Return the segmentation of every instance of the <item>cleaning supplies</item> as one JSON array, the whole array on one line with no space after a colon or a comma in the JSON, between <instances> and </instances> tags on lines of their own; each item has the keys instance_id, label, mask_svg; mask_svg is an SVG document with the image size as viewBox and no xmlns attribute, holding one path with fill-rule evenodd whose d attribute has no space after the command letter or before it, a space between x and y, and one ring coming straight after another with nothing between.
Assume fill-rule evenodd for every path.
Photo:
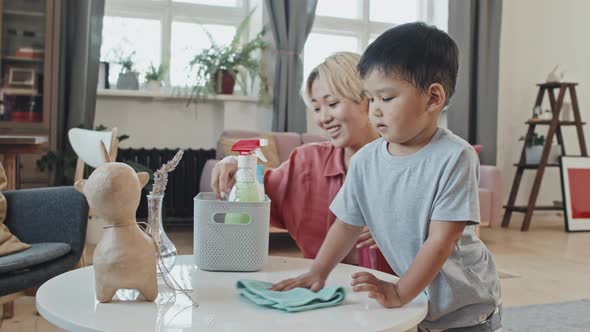
<instances>
[{"instance_id":1,"label":"cleaning supplies","mask_svg":"<svg viewBox=\"0 0 590 332\"><path fill-rule=\"evenodd\" d=\"M265 195L264 184L264 168L261 164L257 165L257 179L259 186L260 191L259 196L263 197L263 199Z\"/></svg>"},{"instance_id":2,"label":"cleaning supplies","mask_svg":"<svg viewBox=\"0 0 590 332\"><path fill-rule=\"evenodd\" d=\"M238 170L236 174L236 183L229 195L228 201L241 202L260 202L264 200L264 193L262 185L259 182L257 174L257 160L267 161L259 148L268 145L268 140L264 139L257 139L255 140L241 140L237 142L232 146L231 150L239 153L238 160ZM251 218L247 214L233 213L228 213L225 218L225 224L248 224Z\"/></svg>"}]
</instances>

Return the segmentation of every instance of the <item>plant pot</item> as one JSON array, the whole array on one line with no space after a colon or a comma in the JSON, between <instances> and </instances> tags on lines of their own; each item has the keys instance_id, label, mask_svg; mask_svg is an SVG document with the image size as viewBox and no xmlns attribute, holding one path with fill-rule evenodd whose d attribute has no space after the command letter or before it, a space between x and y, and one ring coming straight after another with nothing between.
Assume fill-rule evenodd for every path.
<instances>
[{"instance_id":1,"label":"plant pot","mask_svg":"<svg viewBox=\"0 0 590 332\"><path fill-rule=\"evenodd\" d=\"M226 70L223 70L216 72L213 78L213 86L216 94L233 94L234 90L235 82L235 77L230 71ZM221 75L218 74L221 72Z\"/></svg>"},{"instance_id":2,"label":"plant pot","mask_svg":"<svg viewBox=\"0 0 590 332\"><path fill-rule=\"evenodd\" d=\"M146 83L145 88L146 86L146 90L151 91L160 91L161 89L161 85L160 81L152 80L148 80Z\"/></svg>"},{"instance_id":3,"label":"plant pot","mask_svg":"<svg viewBox=\"0 0 590 332\"><path fill-rule=\"evenodd\" d=\"M139 86L138 73L134 72L129 72L125 73L121 73L119 74L116 86L117 89L135 90L139 90Z\"/></svg>"},{"instance_id":4,"label":"plant pot","mask_svg":"<svg viewBox=\"0 0 590 332\"><path fill-rule=\"evenodd\" d=\"M544 145L534 145L536 146L527 147L525 153L526 160L526 164L536 165L540 163L540 161L543 151ZM562 153L560 145L552 145L550 151L548 159L548 163L557 163Z\"/></svg>"}]
</instances>

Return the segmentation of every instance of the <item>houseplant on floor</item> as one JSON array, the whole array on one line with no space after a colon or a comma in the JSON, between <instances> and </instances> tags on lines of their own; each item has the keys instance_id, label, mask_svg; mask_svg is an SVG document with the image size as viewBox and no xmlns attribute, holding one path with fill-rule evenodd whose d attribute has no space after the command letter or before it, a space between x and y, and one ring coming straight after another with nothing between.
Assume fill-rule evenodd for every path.
<instances>
[{"instance_id":1,"label":"houseplant on floor","mask_svg":"<svg viewBox=\"0 0 590 332\"><path fill-rule=\"evenodd\" d=\"M211 43L210 47L204 49L191 60L190 65L192 69L196 69L196 82L192 89L189 102L203 98L210 94L233 94L236 79L246 81L248 76L252 79L259 75L261 82L267 81L260 69L259 60L254 51L263 50L267 47L267 43L262 39L267 29L262 29L253 39L243 44L239 44L243 34L247 29L250 18L255 10L252 10L240 24L233 39L229 45L221 45L217 44L214 37L207 31L205 31ZM240 82L240 85L244 91L245 82ZM266 85L262 84L263 90Z\"/></svg>"}]
</instances>

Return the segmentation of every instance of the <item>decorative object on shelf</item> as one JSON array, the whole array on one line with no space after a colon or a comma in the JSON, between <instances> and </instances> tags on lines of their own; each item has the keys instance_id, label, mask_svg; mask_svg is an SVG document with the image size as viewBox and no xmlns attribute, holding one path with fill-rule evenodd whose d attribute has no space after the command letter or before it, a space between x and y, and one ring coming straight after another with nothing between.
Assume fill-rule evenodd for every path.
<instances>
[{"instance_id":1,"label":"decorative object on shelf","mask_svg":"<svg viewBox=\"0 0 590 332\"><path fill-rule=\"evenodd\" d=\"M536 165L540 162L545 142L545 137L534 132L532 136L526 143L526 164L531 165ZM557 145L552 145L551 148L548 160L548 163L552 164L557 163L561 154L561 146ZM524 141L526 137L521 136L519 140Z\"/></svg>"},{"instance_id":2,"label":"decorative object on shelf","mask_svg":"<svg viewBox=\"0 0 590 332\"><path fill-rule=\"evenodd\" d=\"M566 231L570 232L577 231L590 231L590 206L588 203L588 198L590 195L590 158L586 157L562 157L561 162L561 174L566 223Z\"/></svg>"},{"instance_id":3,"label":"decorative object on shelf","mask_svg":"<svg viewBox=\"0 0 590 332\"><path fill-rule=\"evenodd\" d=\"M179 150L174 157L154 173L154 183L149 195L147 196L148 200L148 223L151 235L155 240L157 249L161 258L158 262L158 274L168 274L171 270L175 263L177 254L176 248L170 240L163 229L162 210L162 205L168 178L168 174L174 170L182 158L183 154L183 150Z\"/></svg>"},{"instance_id":4,"label":"decorative object on shelf","mask_svg":"<svg viewBox=\"0 0 590 332\"><path fill-rule=\"evenodd\" d=\"M20 47L16 52L16 56L19 57L31 59L43 59L44 55L44 50L39 48L27 47ZM32 36L29 35L29 37L35 37L34 32L30 32L34 35ZM26 31L25 34L26 36Z\"/></svg>"},{"instance_id":5,"label":"decorative object on shelf","mask_svg":"<svg viewBox=\"0 0 590 332\"><path fill-rule=\"evenodd\" d=\"M75 185L76 189L85 196L94 215L106 221L104 233L94 252L93 259L96 297L99 302L103 303L111 301L117 290L122 289L137 289L147 301L153 301L157 298L158 292L156 269L156 246L152 238L139 227L135 218L135 214L140 200L141 190L147 183L149 179L149 174L144 172L137 173L128 165L111 161L104 145L101 141L102 152L106 163L98 167L87 180L78 180Z\"/></svg>"},{"instance_id":6,"label":"decorative object on shelf","mask_svg":"<svg viewBox=\"0 0 590 332\"><path fill-rule=\"evenodd\" d=\"M35 69L31 68L25 68L9 67L8 72L8 85L13 86L27 87L33 89L35 89L37 85L36 78L37 74Z\"/></svg>"},{"instance_id":7,"label":"decorative object on shelf","mask_svg":"<svg viewBox=\"0 0 590 332\"><path fill-rule=\"evenodd\" d=\"M542 115L543 111L540 105L538 105L533 108L533 112L532 119L537 119Z\"/></svg>"},{"instance_id":8,"label":"decorative object on shelf","mask_svg":"<svg viewBox=\"0 0 590 332\"><path fill-rule=\"evenodd\" d=\"M135 71L134 66L134 62L133 58L135 55L135 51L130 54L126 56L119 57L116 63L122 66L121 71L119 74L116 86L118 90L119 89L134 90L139 90L139 82L138 78L139 74Z\"/></svg>"},{"instance_id":9,"label":"decorative object on shelf","mask_svg":"<svg viewBox=\"0 0 590 332\"><path fill-rule=\"evenodd\" d=\"M544 112L543 111L539 117L539 119L544 120L551 120L553 116L553 115L550 109L546 109Z\"/></svg>"},{"instance_id":10,"label":"decorative object on shelf","mask_svg":"<svg viewBox=\"0 0 590 332\"><path fill-rule=\"evenodd\" d=\"M558 83L562 81L564 77L565 74L565 70L562 71L558 73L557 70L559 66L560 65L556 65L552 71L547 75L546 79L546 83Z\"/></svg>"},{"instance_id":11,"label":"decorative object on shelf","mask_svg":"<svg viewBox=\"0 0 590 332\"><path fill-rule=\"evenodd\" d=\"M156 68L151 62L150 66L145 74L146 84L146 89L150 91L159 91L168 69L166 65L161 64Z\"/></svg>"},{"instance_id":12,"label":"decorative object on shelf","mask_svg":"<svg viewBox=\"0 0 590 332\"><path fill-rule=\"evenodd\" d=\"M561 120L564 121L572 121L572 107L571 103L567 102L564 102L563 105L561 112Z\"/></svg>"},{"instance_id":13,"label":"decorative object on shelf","mask_svg":"<svg viewBox=\"0 0 590 332\"><path fill-rule=\"evenodd\" d=\"M264 50L268 44L262 40L266 31L265 27L251 40L243 44L239 44L243 34L247 29L249 21L254 11L253 9L240 24L233 39L229 45L219 45L211 34L205 30L212 45L203 50L190 61L191 68L196 68L196 82L192 89L189 102L203 98L210 94L233 94L236 79L244 94L248 92L248 84L252 88L257 77L259 77L261 82L260 94L268 93L268 81L260 69L259 59L253 55L256 50Z\"/></svg>"},{"instance_id":14,"label":"decorative object on shelf","mask_svg":"<svg viewBox=\"0 0 590 332\"><path fill-rule=\"evenodd\" d=\"M42 107L42 96L38 95L14 94L6 93L4 88L2 91L5 111L9 120L15 122L43 122Z\"/></svg>"}]
</instances>

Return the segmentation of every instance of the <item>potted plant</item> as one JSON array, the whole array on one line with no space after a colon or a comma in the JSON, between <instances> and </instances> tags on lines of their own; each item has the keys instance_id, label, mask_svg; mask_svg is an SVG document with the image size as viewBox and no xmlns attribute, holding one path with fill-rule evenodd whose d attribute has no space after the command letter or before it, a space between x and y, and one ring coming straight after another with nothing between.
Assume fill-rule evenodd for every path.
<instances>
[{"instance_id":1,"label":"potted plant","mask_svg":"<svg viewBox=\"0 0 590 332\"><path fill-rule=\"evenodd\" d=\"M134 68L134 62L133 58L135 54L135 50L132 53L126 56L120 56L116 63L122 66L121 71L119 74L116 86L118 90L119 89L136 90L139 88L138 72Z\"/></svg>"},{"instance_id":2,"label":"potted plant","mask_svg":"<svg viewBox=\"0 0 590 332\"><path fill-rule=\"evenodd\" d=\"M253 9L240 24L233 39L229 45L219 45L208 31L205 31L211 43L211 46L203 50L192 59L190 63L191 68L196 68L196 84L192 89L189 101L207 96L209 94L233 94L236 79L247 80L247 76L255 77L260 76L262 82L264 78L260 72L259 59L254 55L255 51L265 49L268 44L262 40L267 29L263 29L254 38L244 44L240 44L241 38L253 13ZM243 89L247 82L243 82L239 84Z\"/></svg>"},{"instance_id":3,"label":"potted plant","mask_svg":"<svg viewBox=\"0 0 590 332\"><path fill-rule=\"evenodd\" d=\"M535 165L539 164L541 159L545 143L545 137L534 132L531 138L526 142L526 146L525 153L526 164L531 165ZM557 163L558 159L561 154L561 145L552 145L551 148L548 159L548 163ZM519 139L522 141L526 140L525 139L524 135Z\"/></svg>"},{"instance_id":4,"label":"potted plant","mask_svg":"<svg viewBox=\"0 0 590 332\"><path fill-rule=\"evenodd\" d=\"M167 66L161 63L157 68L151 63L145 75L146 83L146 89L152 91L160 91L162 81L165 79L165 75L167 71Z\"/></svg>"}]
</instances>

